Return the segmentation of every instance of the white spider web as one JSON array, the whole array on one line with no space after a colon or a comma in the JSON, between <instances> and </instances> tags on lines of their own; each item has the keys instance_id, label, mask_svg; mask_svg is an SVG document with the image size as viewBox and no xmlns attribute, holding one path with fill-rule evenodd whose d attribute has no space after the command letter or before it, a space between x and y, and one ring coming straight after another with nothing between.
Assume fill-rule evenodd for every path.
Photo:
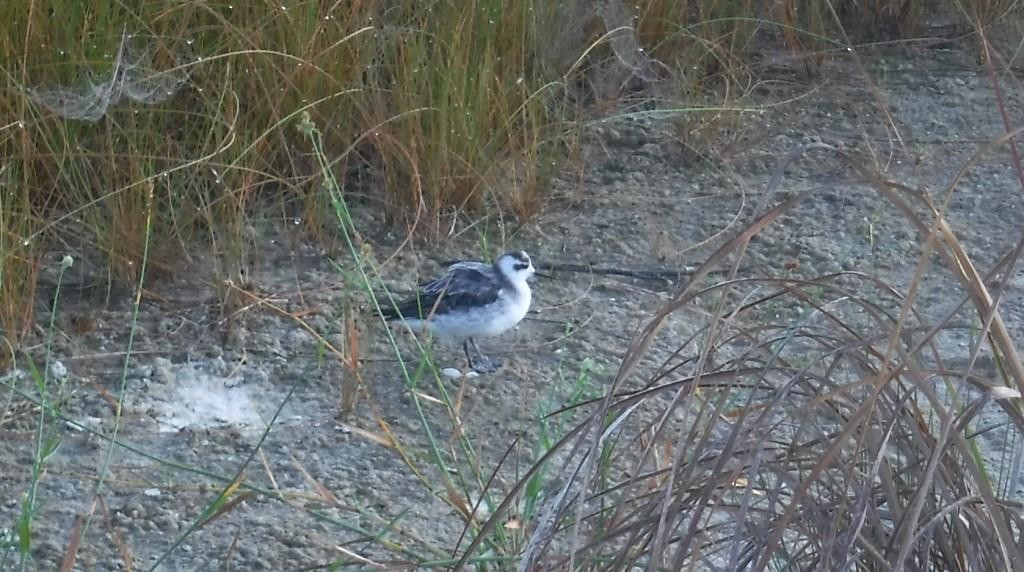
<instances>
[{"instance_id":1,"label":"white spider web","mask_svg":"<svg viewBox=\"0 0 1024 572\"><path fill-rule=\"evenodd\" d=\"M148 46L141 49L131 47L132 36L124 32L112 68L106 76L96 76L90 71L86 71L87 79L84 85L70 88L59 88L47 90L32 88L27 91L32 99L60 116L70 119L96 122L105 115L124 98L144 104L156 104L171 98L187 79L187 74L180 65L166 71L156 71L152 69L153 52Z\"/></svg>"}]
</instances>

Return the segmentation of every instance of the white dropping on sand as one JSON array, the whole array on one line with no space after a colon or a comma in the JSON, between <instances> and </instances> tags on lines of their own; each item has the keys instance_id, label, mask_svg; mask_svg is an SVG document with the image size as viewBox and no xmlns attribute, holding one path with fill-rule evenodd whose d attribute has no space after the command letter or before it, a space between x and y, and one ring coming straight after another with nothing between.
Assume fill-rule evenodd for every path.
<instances>
[{"instance_id":1,"label":"white dropping on sand","mask_svg":"<svg viewBox=\"0 0 1024 572\"><path fill-rule=\"evenodd\" d=\"M50 372L53 378L57 381L61 382L65 381L68 377L69 372L66 366L59 360L55 360L50 366Z\"/></svg>"},{"instance_id":2,"label":"white dropping on sand","mask_svg":"<svg viewBox=\"0 0 1024 572\"><path fill-rule=\"evenodd\" d=\"M168 360L158 359L156 365L156 377L161 383L151 384L138 406L156 421L161 432L174 432L184 429L198 429L231 426L242 428L262 428L266 425L238 374L223 376L191 363L173 364Z\"/></svg>"}]
</instances>

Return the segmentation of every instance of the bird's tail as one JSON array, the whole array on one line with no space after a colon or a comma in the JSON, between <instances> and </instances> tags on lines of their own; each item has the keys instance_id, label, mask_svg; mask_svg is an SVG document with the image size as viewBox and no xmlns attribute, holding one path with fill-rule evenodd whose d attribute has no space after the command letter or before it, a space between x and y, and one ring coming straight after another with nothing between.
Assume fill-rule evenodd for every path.
<instances>
[{"instance_id":1,"label":"bird's tail","mask_svg":"<svg viewBox=\"0 0 1024 572\"><path fill-rule=\"evenodd\" d=\"M396 304L386 294L376 296L379 307L379 312L384 319L389 321L397 319L400 315L396 307Z\"/></svg>"},{"instance_id":2,"label":"bird's tail","mask_svg":"<svg viewBox=\"0 0 1024 572\"><path fill-rule=\"evenodd\" d=\"M400 301L387 293L384 293L377 296L377 300L379 304L380 312L384 319L387 321L402 320L404 312L400 306Z\"/></svg>"}]
</instances>

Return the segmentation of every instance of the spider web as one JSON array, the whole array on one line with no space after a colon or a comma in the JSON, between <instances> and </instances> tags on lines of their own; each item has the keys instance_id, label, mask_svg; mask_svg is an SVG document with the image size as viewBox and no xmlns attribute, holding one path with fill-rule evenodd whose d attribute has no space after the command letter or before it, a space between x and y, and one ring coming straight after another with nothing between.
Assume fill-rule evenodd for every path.
<instances>
[{"instance_id":1,"label":"spider web","mask_svg":"<svg viewBox=\"0 0 1024 572\"><path fill-rule=\"evenodd\" d=\"M83 86L45 90L32 88L27 91L33 100L61 116L69 119L96 122L125 98L144 104L154 104L162 102L173 96L188 77L181 64L165 71L156 71L152 68L153 50L147 46L140 49L131 45L133 37L124 30L112 68L106 76L97 76L86 70L87 80Z\"/></svg>"}]
</instances>

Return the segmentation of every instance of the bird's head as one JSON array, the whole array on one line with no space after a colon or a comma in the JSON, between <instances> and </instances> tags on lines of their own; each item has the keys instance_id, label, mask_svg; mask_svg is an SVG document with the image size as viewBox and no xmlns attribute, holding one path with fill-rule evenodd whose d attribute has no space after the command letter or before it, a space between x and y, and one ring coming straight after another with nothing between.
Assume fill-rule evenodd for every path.
<instances>
[{"instance_id":1,"label":"bird's head","mask_svg":"<svg viewBox=\"0 0 1024 572\"><path fill-rule=\"evenodd\" d=\"M524 283L534 275L535 271L534 267L528 254L523 251L513 251L505 254L498 258L495 264L502 273L510 280L514 283Z\"/></svg>"}]
</instances>

